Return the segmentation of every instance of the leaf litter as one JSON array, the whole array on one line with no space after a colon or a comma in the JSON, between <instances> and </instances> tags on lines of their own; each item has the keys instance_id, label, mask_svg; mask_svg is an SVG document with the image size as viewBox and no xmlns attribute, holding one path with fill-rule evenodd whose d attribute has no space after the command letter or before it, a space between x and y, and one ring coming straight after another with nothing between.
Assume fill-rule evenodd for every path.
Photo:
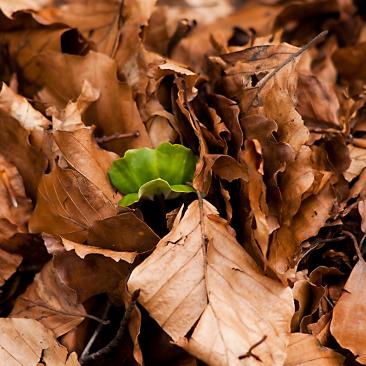
<instances>
[{"instance_id":1,"label":"leaf litter","mask_svg":"<svg viewBox=\"0 0 366 366\"><path fill-rule=\"evenodd\" d=\"M221 0L217 1L131 0L17 0L0 2L0 57L1 63L0 128L0 360L7 365L215 365L366 365L366 319L365 315L366 161L365 87L366 71L365 7L361 1ZM169 147L163 157L159 152L163 146ZM174 149L185 152L175 159ZM112 168L119 164L118 175Z\"/></svg>"}]
</instances>

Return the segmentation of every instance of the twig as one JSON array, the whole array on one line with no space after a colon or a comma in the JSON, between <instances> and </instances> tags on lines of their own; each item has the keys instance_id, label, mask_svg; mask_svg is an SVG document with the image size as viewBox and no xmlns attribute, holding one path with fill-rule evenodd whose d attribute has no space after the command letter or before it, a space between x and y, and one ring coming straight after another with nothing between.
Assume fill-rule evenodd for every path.
<instances>
[{"instance_id":1,"label":"twig","mask_svg":"<svg viewBox=\"0 0 366 366\"><path fill-rule=\"evenodd\" d=\"M240 360L243 359L247 358L252 357L257 360L257 361L262 362L262 361L259 356L255 355L252 351L261 344L267 339L267 335L264 335L261 340L260 340L250 347L248 351L244 354L240 356L239 357Z\"/></svg>"},{"instance_id":2,"label":"twig","mask_svg":"<svg viewBox=\"0 0 366 366\"><path fill-rule=\"evenodd\" d=\"M125 313L121 321L120 326L115 336L106 346L95 352L87 355L79 360L80 364L84 366L87 362L98 359L103 356L111 352L118 345L124 334L126 328L130 319L132 312L136 304L140 291L139 289L134 291L131 297L131 301L125 312Z\"/></svg>"},{"instance_id":3,"label":"twig","mask_svg":"<svg viewBox=\"0 0 366 366\"><path fill-rule=\"evenodd\" d=\"M360 261L364 261L364 260L361 253L359 245L355 236L351 232L343 230L342 233L343 233L352 239L355 249L355 250Z\"/></svg>"},{"instance_id":4,"label":"twig","mask_svg":"<svg viewBox=\"0 0 366 366\"><path fill-rule=\"evenodd\" d=\"M207 262L207 251L206 247L207 243L207 238L205 229L204 216L204 211L202 194L198 191L197 192L198 202L199 208L200 218L201 238L203 255L204 259L204 266L206 266Z\"/></svg>"},{"instance_id":5,"label":"twig","mask_svg":"<svg viewBox=\"0 0 366 366\"><path fill-rule=\"evenodd\" d=\"M258 97L259 93L260 93L268 81L288 64L293 61L313 45L317 42L325 37L328 33L328 31L327 30L322 32L315 37L305 45L299 49L299 50L292 54L282 63L275 68L273 70L260 80L256 86L256 90L255 95L253 99L249 105L248 109L252 106L254 102Z\"/></svg>"},{"instance_id":6,"label":"twig","mask_svg":"<svg viewBox=\"0 0 366 366\"><path fill-rule=\"evenodd\" d=\"M108 142L119 139L128 138L136 138L140 136L140 132L136 130L137 131L135 131L128 133L116 133L111 135L99 137L95 137L96 142L99 144L107 143Z\"/></svg>"},{"instance_id":7,"label":"twig","mask_svg":"<svg viewBox=\"0 0 366 366\"><path fill-rule=\"evenodd\" d=\"M104 325L101 323L99 323L90 339L89 340L80 357L80 360L85 358L88 355L91 348L95 341L95 340L103 328ZM111 305L108 301L107 303L103 313L102 318L104 320L107 318Z\"/></svg>"}]
</instances>

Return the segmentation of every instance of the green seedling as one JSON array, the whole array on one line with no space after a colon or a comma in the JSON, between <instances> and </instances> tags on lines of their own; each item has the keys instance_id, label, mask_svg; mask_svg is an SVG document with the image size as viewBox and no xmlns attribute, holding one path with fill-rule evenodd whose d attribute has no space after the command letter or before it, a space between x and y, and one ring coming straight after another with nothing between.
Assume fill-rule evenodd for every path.
<instances>
[{"instance_id":1,"label":"green seedling","mask_svg":"<svg viewBox=\"0 0 366 366\"><path fill-rule=\"evenodd\" d=\"M191 184L197 160L197 158L190 149L178 144L163 143L155 149L145 148L128 150L123 157L114 161L108 173L112 183L124 196L119 202L120 206L127 207L138 201L142 198L152 200L157 196L161 196L166 199L170 199L175 198L184 193L195 192Z\"/></svg>"}]
</instances>

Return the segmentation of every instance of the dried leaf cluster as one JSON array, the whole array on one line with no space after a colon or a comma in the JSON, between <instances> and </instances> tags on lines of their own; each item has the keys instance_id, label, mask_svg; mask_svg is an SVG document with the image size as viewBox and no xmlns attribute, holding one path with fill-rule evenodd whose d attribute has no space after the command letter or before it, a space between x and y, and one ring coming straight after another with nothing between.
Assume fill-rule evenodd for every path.
<instances>
[{"instance_id":1,"label":"dried leaf cluster","mask_svg":"<svg viewBox=\"0 0 366 366\"><path fill-rule=\"evenodd\" d=\"M366 365L366 266L365 261L366 207L366 6L359 0L246 0L183 0L0 0L0 225L0 363L5 365L145 365L212 366L269 365ZM184 186L185 195L138 196L132 164L127 158L119 167L131 181L124 182L134 196L126 208L117 205L125 196L115 190L107 173L129 149L145 148L156 159L152 149L166 142L184 145L198 157L192 184L167 182ZM146 165L146 172L154 172L143 183L161 178L154 170L161 163L154 160L154 165ZM143 176L145 161L137 164ZM174 167L177 176L185 170Z\"/></svg>"}]
</instances>

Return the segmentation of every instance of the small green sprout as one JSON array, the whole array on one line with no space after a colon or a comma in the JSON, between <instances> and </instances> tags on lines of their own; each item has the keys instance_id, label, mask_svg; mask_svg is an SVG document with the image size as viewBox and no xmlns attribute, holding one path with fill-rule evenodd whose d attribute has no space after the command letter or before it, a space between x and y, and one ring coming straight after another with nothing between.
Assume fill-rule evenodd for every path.
<instances>
[{"instance_id":1,"label":"small green sprout","mask_svg":"<svg viewBox=\"0 0 366 366\"><path fill-rule=\"evenodd\" d=\"M175 198L183 193L188 193L196 191L189 184L192 180L195 169L197 158L190 149L178 144L163 143L155 149L145 148L128 150L123 157L114 161L108 173L112 183L119 191L125 195L119 202L119 206L127 207L143 198L153 200L155 196L161 195L166 199L170 199Z\"/></svg>"}]
</instances>

